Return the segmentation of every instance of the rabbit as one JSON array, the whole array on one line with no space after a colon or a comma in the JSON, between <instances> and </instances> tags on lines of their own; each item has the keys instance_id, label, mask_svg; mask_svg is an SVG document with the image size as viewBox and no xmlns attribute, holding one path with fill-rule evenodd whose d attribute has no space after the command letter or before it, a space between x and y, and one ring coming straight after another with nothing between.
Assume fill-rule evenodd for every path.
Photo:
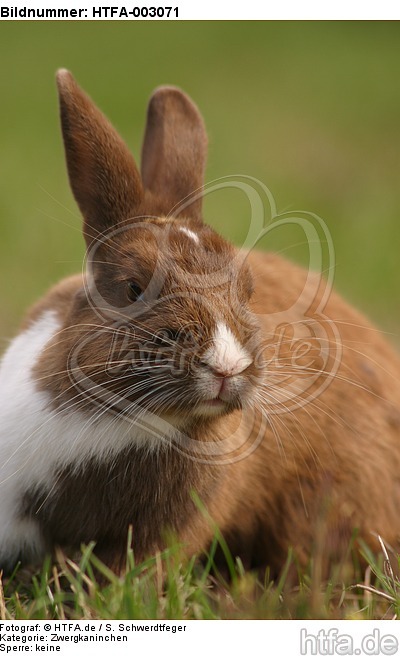
<instances>
[{"instance_id":1,"label":"rabbit","mask_svg":"<svg viewBox=\"0 0 400 656\"><path fill-rule=\"evenodd\" d=\"M87 250L84 273L64 279L33 306L2 358L0 370L0 568L9 573L18 561L37 564L57 547L69 551L94 540L96 554L118 573L123 567L129 533L137 562L165 548L172 533L189 557L206 553L218 527L232 554L246 567L280 572L292 547L298 564L305 566L318 549L326 563L342 561L354 536L376 551L379 536L396 551L400 544L400 359L391 346L362 315L333 292L327 295L314 274L273 253L235 247L202 221L202 199L208 139L200 111L181 89L166 86L156 89L149 101L140 172L123 140L66 69L57 72L62 130L70 185L83 217L83 233Z\"/></svg>"}]
</instances>

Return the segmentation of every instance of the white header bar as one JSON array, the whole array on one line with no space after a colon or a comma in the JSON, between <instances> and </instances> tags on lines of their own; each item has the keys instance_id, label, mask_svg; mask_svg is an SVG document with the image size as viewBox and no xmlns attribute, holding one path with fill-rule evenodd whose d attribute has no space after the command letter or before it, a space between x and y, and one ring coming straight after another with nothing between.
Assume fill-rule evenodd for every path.
<instances>
[{"instance_id":1,"label":"white header bar","mask_svg":"<svg viewBox=\"0 0 400 656\"><path fill-rule=\"evenodd\" d=\"M400 19L400 3L392 0L384 0L380 2L368 0L362 3L357 0L330 0L323 2L316 0L281 0L277 1L247 0L166 0L162 2L150 0L91 0L0 0L0 20L106 20L111 21L164 20L304 20L365 20Z\"/></svg>"}]
</instances>

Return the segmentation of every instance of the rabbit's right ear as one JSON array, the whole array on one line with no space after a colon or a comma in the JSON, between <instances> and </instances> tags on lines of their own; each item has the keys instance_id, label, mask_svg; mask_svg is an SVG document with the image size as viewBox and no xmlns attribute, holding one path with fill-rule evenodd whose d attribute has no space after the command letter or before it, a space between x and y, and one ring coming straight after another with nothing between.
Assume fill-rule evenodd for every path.
<instances>
[{"instance_id":1,"label":"rabbit's right ear","mask_svg":"<svg viewBox=\"0 0 400 656\"><path fill-rule=\"evenodd\" d=\"M76 200L84 217L84 235L88 245L102 233L122 221L134 215L143 198L143 189L139 173L131 153L114 128L86 94L80 88L69 71L62 69L57 72L57 82L59 93L62 130L70 183Z\"/></svg>"},{"instance_id":2,"label":"rabbit's right ear","mask_svg":"<svg viewBox=\"0 0 400 656\"><path fill-rule=\"evenodd\" d=\"M207 153L207 135L202 117L196 106L186 94L178 88L170 86L156 88L151 98L148 106L146 130L143 144L141 168L143 184L155 196L164 201L165 211L175 216L188 215L201 220L202 192Z\"/></svg>"}]
</instances>

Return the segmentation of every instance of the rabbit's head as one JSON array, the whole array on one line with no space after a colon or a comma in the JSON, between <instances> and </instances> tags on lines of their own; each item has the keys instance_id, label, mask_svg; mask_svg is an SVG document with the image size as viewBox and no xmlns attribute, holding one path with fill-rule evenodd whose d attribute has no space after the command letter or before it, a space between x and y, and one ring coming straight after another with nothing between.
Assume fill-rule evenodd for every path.
<instances>
[{"instance_id":1,"label":"rabbit's head","mask_svg":"<svg viewBox=\"0 0 400 656\"><path fill-rule=\"evenodd\" d=\"M173 87L160 87L154 93L149 103L140 174L127 147L104 116L78 86L69 72L61 69L58 74L62 126L70 183L84 218L84 234L87 245L87 268L85 288L76 295L68 320L64 350L68 361L69 379L89 398L130 417L143 410L150 411L180 426L207 421L250 403L261 376L256 360L259 344L258 324L249 306L252 289L252 278L244 256L202 221L202 190L206 157L207 139L203 121L195 105L182 91Z\"/></svg>"}]
</instances>

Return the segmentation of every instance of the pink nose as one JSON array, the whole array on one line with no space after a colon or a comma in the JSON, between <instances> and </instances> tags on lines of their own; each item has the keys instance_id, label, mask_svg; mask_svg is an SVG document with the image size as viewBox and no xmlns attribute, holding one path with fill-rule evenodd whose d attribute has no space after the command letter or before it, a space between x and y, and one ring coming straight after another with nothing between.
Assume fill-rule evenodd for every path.
<instances>
[{"instance_id":1,"label":"pink nose","mask_svg":"<svg viewBox=\"0 0 400 656\"><path fill-rule=\"evenodd\" d=\"M252 362L252 358L241 358L235 359L229 362L230 363L214 362L211 361L207 358L205 358L200 361L204 365L218 378L227 378L236 376L244 372L250 366Z\"/></svg>"}]
</instances>

